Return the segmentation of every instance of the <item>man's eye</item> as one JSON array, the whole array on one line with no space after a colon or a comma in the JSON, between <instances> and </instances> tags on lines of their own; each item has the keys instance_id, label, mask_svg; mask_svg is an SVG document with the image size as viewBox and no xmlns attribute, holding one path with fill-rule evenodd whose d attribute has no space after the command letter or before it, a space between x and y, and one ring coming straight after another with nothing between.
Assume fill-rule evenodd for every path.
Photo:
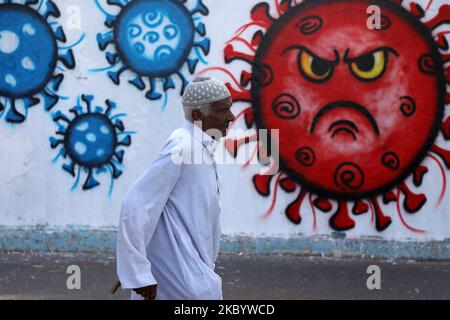
<instances>
[{"instance_id":1,"label":"man's eye","mask_svg":"<svg viewBox=\"0 0 450 320\"><path fill-rule=\"evenodd\" d=\"M302 49L299 55L299 60L298 62L300 70L307 80L315 82L323 82L327 80L331 75L334 67L332 62L326 60L312 54Z\"/></svg>"},{"instance_id":2,"label":"man's eye","mask_svg":"<svg viewBox=\"0 0 450 320\"><path fill-rule=\"evenodd\" d=\"M382 49L377 51L367 54L353 60L350 64L350 69L351 73L361 80L365 81L369 81L374 80L381 76L385 70L387 65L387 52Z\"/></svg>"}]
</instances>

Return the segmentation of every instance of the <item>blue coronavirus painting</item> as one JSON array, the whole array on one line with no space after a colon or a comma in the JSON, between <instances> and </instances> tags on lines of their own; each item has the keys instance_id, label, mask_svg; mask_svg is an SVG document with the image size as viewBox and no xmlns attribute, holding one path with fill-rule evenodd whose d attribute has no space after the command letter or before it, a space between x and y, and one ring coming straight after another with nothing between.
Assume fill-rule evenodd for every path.
<instances>
[{"instance_id":1,"label":"blue coronavirus painting","mask_svg":"<svg viewBox=\"0 0 450 320\"><path fill-rule=\"evenodd\" d=\"M68 69L73 69L75 65L75 60L71 49L81 41L83 37L72 45L66 47L66 37L62 28L57 19L61 15L58 8L51 0L0 0L0 118L4 118L8 123L20 123L26 120L29 108L38 104L42 101L46 110L50 110L61 99L57 92L64 78L63 72Z\"/></svg>"},{"instance_id":2,"label":"blue coronavirus painting","mask_svg":"<svg viewBox=\"0 0 450 320\"><path fill-rule=\"evenodd\" d=\"M106 52L106 56L109 66L94 71L106 71L108 75L115 84L119 86L121 74L127 69L135 75L128 81L142 91L148 89L145 96L151 100L157 100L166 97L167 90L176 88L177 83L180 83L182 94L186 86L188 73L193 74L199 62L206 64L205 57L209 54L210 40L206 36L206 30L201 18L209 14L208 8L199 0L192 1L180 0L107 0L108 4L120 7L119 13L115 15L107 12L98 0L96 0L97 5L106 17L105 25L112 30L97 35L97 41L100 49ZM186 64L188 68L183 68Z\"/></svg>"},{"instance_id":3,"label":"blue coronavirus painting","mask_svg":"<svg viewBox=\"0 0 450 320\"><path fill-rule=\"evenodd\" d=\"M83 186L83 190L89 190L101 184L95 176L102 173L109 173L111 179L109 193L113 191L114 180L120 177L122 173L122 165L125 151L122 149L131 145L131 135L136 132L126 131L121 119L127 115L122 113L112 115L113 110L118 106L113 102L106 99L105 107L93 105L94 95L82 95L78 100L76 106L69 110L74 116L70 118L59 110L53 114L53 119L58 126L58 130L55 137L50 138L51 149L59 149L59 153L52 162L57 162L60 157L68 158L71 162L63 164L62 168L76 179L72 189L76 189L80 181L82 172L87 173ZM81 104L85 103L85 109Z\"/></svg>"}]
</instances>

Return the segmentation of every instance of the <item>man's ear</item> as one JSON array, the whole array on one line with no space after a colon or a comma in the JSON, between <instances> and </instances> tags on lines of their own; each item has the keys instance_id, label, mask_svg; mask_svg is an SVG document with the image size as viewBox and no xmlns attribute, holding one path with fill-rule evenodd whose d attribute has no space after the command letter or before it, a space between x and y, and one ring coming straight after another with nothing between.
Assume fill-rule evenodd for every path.
<instances>
[{"instance_id":1,"label":"man's ear","mask_svg":"<svg viewBox=\"0 0 450 320\"><path fill-rule=\"evenodd\" d=\"M203 121L203 117L204 117L202 112L198 109L193 109L191 112L192 119L195 121Z\"/></svg>"}]
</instances>

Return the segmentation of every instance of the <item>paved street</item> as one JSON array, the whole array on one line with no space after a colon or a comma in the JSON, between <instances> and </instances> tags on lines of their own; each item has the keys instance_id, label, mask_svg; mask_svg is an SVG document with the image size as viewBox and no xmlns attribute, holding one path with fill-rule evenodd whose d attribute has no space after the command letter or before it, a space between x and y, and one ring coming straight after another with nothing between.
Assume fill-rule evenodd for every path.
<instances>
[{"instance_id":1,"label":"paved street","mask_svg":"<svg viewBox=\"0 0 450 320\"><path fill-rule=\"evenodd\" d=\"M223 278L223 290L225 300L244 299L450 299L450 262L426 262L397 260L393 261L370 259L330 258L284 255L262 256L248 256L240 254L228 254L219 256L217 269ZM129 292L121 289L114 297L109 294L110 288L115 279L115 260L113 255L100 254L60 253L46 254L15 252L0 252L0 299L128 299ZM65 272L69 265L78 265L81 270L81 290L67 290L66 280L70 275ZM381 290L367 290L366 282L370 275L365 272L370 265L378 265L381 269Z\"/></svg>"}]
</instances>

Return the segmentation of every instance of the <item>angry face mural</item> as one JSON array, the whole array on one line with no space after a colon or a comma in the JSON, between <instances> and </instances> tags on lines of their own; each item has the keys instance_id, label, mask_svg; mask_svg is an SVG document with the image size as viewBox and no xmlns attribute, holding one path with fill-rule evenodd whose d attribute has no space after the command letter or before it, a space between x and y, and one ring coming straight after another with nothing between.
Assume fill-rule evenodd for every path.
<instances>
[{"instance_id":1,"label":"angry face mural","mask_svg":"<svg viewBox=\"0 0 450 320\"><path fill-rule=\"evenodd\" d=\"M275 22L257 50L254 61L253 75L259 76L262 68L265 79L254 77L252 84L252 103L259 127L270 129L280 129L280 140L290 142L280 144L280 155L282 164L301 184L318 193L340 198L358 198L372 196L390 189L406 176L424 157L436 135L443 116L445 90L443 69L437 49L430 34L423 31L425 27L394 5L383 4L383 22L381 30L369 31L366 24L368 1L309 1L297 7ZM404 143L407 137L409 144Z\"/></svg>"},{"instance_id":2,"label":"angry face mural","mask_svg":"<svg viewBox=\"0 0 450 320\"><path fill-rule=\"evenodd\" d=\"M270 6L266 3L257 4L252 11L252 22L241 28L225 49L225 61L243 60L251 65L250 70L243 70L238 90L231 85L235 100L248 102L252 105L242 112L248 126L255 124L258 129L279 130L279 144L271 147L278 149L281 172L276 177L275 192L279 185L287 192L294 192L299 186L298 198L286 208L287 217L294 223L301 223L301 204L308 195L313 212L318 209L324 212L332 210L331 198L337 201L337 210L330 220L331 227L336 230L349 230L355 225L348 209L348 203L353 203L352 213L356 215L371 211L377 231L386 230L392 219L384 213L377 196L382 196L384 204L394 201L398 203L403 199L404 209L410 213L418 212L426 202L426 195L413 193L404 180L413 173L415 185L420 185L427 170L421 163L427 155L435 159L442 170L441 162L431 152L438 154L448 167L450 153L434 144L441 127L444 138L448 138L448 122L443 119L446 100L446 76L444 64L448 56L442 55L439 50L448 50L448 45L443 34L433 35L431 31L442 25L450 14L450 5L441 6L438 16L424 24L420 20L425 14L425 10L413 2L407 12L398 1L331 0L307 1L298 4L294 1L275 2L276 19L270 12ZM256 188L261 195L269 196L272 177L256 175L253 180ZM368 29L368 8L371 4L381 8L380 25L378 29ZM243 35L250 28L257 28L250 40L246 40ZM235 49L237 41L245 44L250 53ZM239 142L229 141L227 146L234 154ZM406 227L415 232L423 232L406 224L397 205L399 215Z\"/></svg>"}]
</instances>

